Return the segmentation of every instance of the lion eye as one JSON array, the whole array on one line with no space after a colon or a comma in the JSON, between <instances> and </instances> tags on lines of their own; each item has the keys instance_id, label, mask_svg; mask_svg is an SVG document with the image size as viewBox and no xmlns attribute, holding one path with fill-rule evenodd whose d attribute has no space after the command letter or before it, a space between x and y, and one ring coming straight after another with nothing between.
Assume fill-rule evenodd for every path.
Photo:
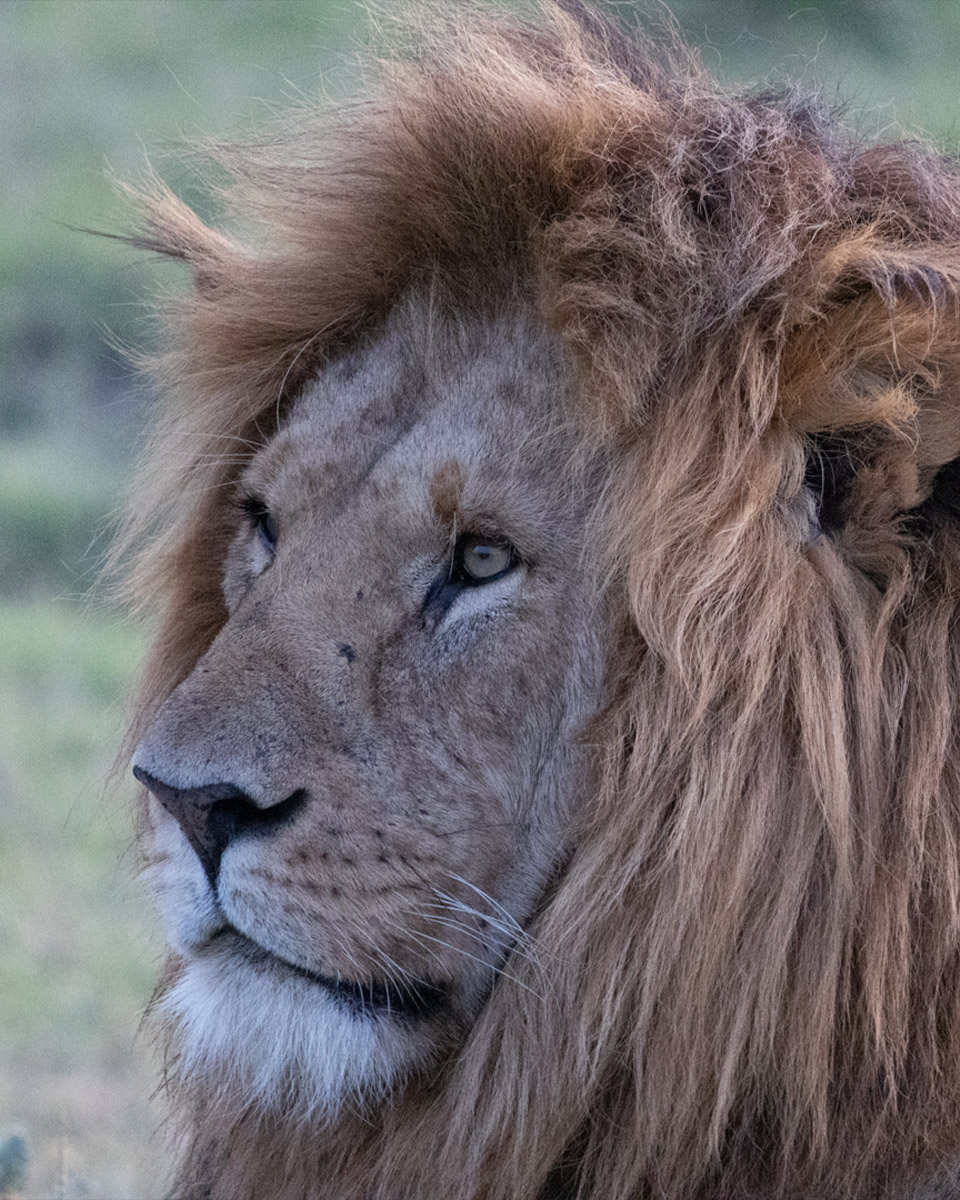
<instances>
[{"instance_id":1,"label":"lion eye","mask_svg":"<svg viewBox=\"0 0 960 1200\"><path fill-rule=\"evenodd\" d=\"M465 535L458 540L455 550L454 559L455 573L468 582L486 583L503 575L516 565L517 557L514 548L505 541L472 535Z\"/></svg>"},{"instance_id":2,"label":"lion eye","mask_svg":"<svg viewBox=\"0 0 960 1200\"><path fill-rule=\"evenodd\" d=\"M276 547L277 535L275 520L269 512L265 510L258 520L256 528L261 542L268 551L272 553Z\"/></svg>"},{"instance_id":3,"label":"lion eye","mask_svg":"<svg viewBox=\"0 0 960 1200\"><path fill-rule=\"evenodd\" d=\"M272 554L276 546L277 540L277 532L275 520L264 502L256 496L243 496L241 500L241 506L257 534L262 546L268 553Z\"/></svg>"}]
</instances>

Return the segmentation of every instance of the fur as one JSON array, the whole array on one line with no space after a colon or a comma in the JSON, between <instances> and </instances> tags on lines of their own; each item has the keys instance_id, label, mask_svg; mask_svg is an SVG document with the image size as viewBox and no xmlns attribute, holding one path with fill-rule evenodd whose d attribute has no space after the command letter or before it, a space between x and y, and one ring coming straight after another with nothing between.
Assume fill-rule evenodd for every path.
<instances>
[{"instance_id":1,"label":"fur","mask_svg":"<svg viewBox=\"0 0 960 1200\"><path fill-rule=\"evenodd\" d=\"M805 96L726 95L677 44L627 41L591 17L545 6L537 24L486 15L423 25L416 52L388 64L369 98L331 113L306 107L263 144L218 154L240 239L209 229L159 183L145 190L143 244L191 265L197 289L170 306L152 368L170 401L149 449L123 545L142 544L132 589L160 618L140 697L135 738L204 653L226 619L220 584L228 537L224 494L254 447L268 439L308 380L425 282L454 310L495 312L504 294L522 294L575 357L580 439L610 462L594 521L606 599L616 616L602 646L610 698L589 733L597 783L570 832L573 853L527 927L538 961L517 954L440 1073L411 1083L369 1118L347 1114L322 1128L223 1107L215 1093L180 1099L190 1130L175 1195L531 1200L543 1194L606 1200L876 1199L956 1195L948 1170L960 1149L960 509L954 461L960 453L960 189L955 165L911 144L860 146Z\"/></svg>"}]
</instances>

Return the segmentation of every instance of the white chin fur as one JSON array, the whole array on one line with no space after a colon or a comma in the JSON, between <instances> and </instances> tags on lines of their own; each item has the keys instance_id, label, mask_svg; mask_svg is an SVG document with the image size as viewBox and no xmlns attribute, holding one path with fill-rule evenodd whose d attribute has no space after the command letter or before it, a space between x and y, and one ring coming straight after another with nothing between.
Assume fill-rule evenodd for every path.
<instances>
[{"instance_id":1,"label":"white chin fur","mask_svg":"<svg viewBox=\"0 0 960 1200\"><path fill-rule=\"evenodd\" d=\"M162 1001L159 1010L178 1027L179 1070L185 1082L212 1083L217 1091L238 1094L263 1112L280 1114L307 1122L329 1122L346 1103L355 1106L381 1102L398 1082L423 1063L431 1051L428 1031L379 1014L354 1015L317 984L285 972L254 965L235 954L219 953L188 961L180 979Z\"/></svg>"}]
</instances>

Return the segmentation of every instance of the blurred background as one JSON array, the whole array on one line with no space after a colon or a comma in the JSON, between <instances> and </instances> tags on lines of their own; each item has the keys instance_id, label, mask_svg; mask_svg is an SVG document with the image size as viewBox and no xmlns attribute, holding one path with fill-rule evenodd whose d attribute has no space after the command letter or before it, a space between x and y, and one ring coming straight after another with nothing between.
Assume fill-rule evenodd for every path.
<instances>
[{"instance_id":1,"label":"blurred background","mask_svg":"<svg viewBox=\"0 0 960 1200\"><path fill-rule=\"evenodd\" d=\"M114 346L143 344L148 331L147 296L186 284L175 266L156 264L122 245L75 231L82 228L123 232L130 222L107 177L136 178L148 157L176 190L203 205L196 178L177 157L177 146L200 135L237 136L262 125L285 101L322 91L334 98L353 86L353 56L373 24L356 0L2 0L0 7L0 364L0 1023L0 1196L146 1200L161 1196L169 1161L162 1134L162 1100L150 1100L158 1077L147 1037L136 1035L160 954L155 927L136 880L126 768L109 778L123 724L123 703L149 632L110 605L96 575L152 399ZM960 0L671 0L670 9L711 68L726 80L767 87L785 79L801 82L843 108L847 122L869 140L921 135L948 152L960 146ZM643 7L621 2L614 7L628 24Z\"/></svg>"}]
</instances>

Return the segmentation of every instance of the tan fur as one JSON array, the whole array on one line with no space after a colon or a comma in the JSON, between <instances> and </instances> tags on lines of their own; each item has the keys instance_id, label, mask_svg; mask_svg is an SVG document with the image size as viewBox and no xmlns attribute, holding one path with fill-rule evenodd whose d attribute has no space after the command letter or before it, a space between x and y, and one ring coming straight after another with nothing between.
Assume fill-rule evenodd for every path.
<instances>
[{"instance_id":1,"label":"tan fur","mask_svg":"<svg viewBox=\"0 0 960 1200\"><path fill-rule=\"evenodd\" d=\"M141 694L136 740L227 621L220 581L235 522L226 496L254 449L268 442L309 380L372 330L412 291L482 324L503 308L532 306L574 356L579 449L606 462L589 529L610 626L602 625L606 701L587 734L594 789L578 798L556 854L563 871L525 918L528 935L448 1055L378 1108L321 1128L228 1104L229 1078L175 1097L189 1129L176 1196L535 1200L545 1189L595 1200L899 1199L957 1194L949 1172L960 1151L960 528L955 489L940 468L960 454L960 182L952 165L911 146L858 147L803 97L727 97L675 46L644 47L547 6L536 28L487 16L425 30L417 56L391 64L373 97L339 114L299 113L275 141L222 156L233 178L232 211L255 230L243 245L207 229L159 184L145 197L148 244L193 266L198 290L171 307L154 369L171 399L144 466L125 544L146 540L132 587L160 619ZM445 513L460 502L452 450L432 466L433 504Z\"/></svg>"}]
</instances>

